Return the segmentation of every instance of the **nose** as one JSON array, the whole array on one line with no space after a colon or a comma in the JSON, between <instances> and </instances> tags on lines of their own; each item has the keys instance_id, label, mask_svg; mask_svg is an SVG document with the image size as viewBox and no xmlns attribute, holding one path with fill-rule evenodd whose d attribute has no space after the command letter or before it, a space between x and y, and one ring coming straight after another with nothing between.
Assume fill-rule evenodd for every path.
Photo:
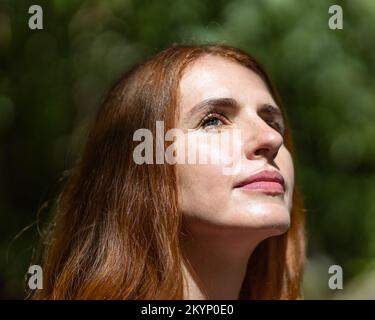
<instances>
[{"instance_id":1,"label":"nose","mask_svg":"<svg viewBox=\"0 0 375 320\"><path fill-rule=\"evenodd\" d=\"M243 129L244 140L244 152L247 159L252 160L258 160L256 159L266 158L268 162L272 162L277 155L279 150L283 143L283 138L281 134L273 128L261 118L257 116L257 119L255 119Z\"/></svg>"}]
</instances>

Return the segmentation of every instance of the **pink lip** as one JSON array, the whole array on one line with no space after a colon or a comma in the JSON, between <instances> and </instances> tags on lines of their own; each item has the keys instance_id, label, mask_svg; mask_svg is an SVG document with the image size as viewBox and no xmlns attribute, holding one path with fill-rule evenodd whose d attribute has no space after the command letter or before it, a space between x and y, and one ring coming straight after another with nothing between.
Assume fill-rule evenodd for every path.
<instances>
[{"instance_id":1,"label":"pink lip","mask_svg":"<svg viewBox=\"0 0 375 320\"><path fill-rule=\"evenodd\" d=\"M246 190L257 190L272 194L281 194L285 192L285 182L281 174L276 171L269 171L265 170L258 173L247 178L234 187L239 188Z\"/></svg>"}]
</instances>

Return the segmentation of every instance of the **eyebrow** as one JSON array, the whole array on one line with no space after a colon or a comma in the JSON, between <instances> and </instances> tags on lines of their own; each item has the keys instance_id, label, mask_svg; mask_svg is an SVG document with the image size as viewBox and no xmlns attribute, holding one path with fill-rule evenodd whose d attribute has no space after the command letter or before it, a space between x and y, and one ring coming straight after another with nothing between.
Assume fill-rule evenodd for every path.
<instances>
[{"instance_id":1,"label":"eyebrow","mask_svg":"<svg viewBox=\"0 0 375 320\"><path fill-rule=\"evenodd\" d=\"M186 115L185 119L188 119L195 115L200 115L205 113L214 107L228 107L234 109L240 109L240 104L235 99L231 98L208 98L196 104ZM257 112L275 116L280 117L283 121L283 114L279 108L269 103L264 103Z\"/></svg>"},{"instance_id":2,"label":"eyebrow","mask_svg":"<svg viewBox=\"0 0 375 320\"><path fill-rule=\"evenodd\" d=\"M264 104L263 104L258 112L261 113L266 113L272 115L279 116L283 118L283 115L281 111L278 107L271 105L273 104L266 103Z\"/></svg>"}]
</instances>

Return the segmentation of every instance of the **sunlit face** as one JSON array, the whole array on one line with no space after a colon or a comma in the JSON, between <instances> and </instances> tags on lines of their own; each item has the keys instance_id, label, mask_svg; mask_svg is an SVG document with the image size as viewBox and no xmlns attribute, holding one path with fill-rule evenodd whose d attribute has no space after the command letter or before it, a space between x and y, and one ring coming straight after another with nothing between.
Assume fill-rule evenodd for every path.
<instances>
[{"instance_id":1,"label":"sunlit face","mask_svg":"<svg viewBox=\"0 0 375 320\"><path fill-rule=\"evenodd\" d=\"M283 141L283 120L278 107L261 78L255 73L242 65L220 57L207 55L198 59L186 69L180 83L179 117L177 127L185 130L190 129L190 134L204 139L189 139L185 148L200 155L207 155L220 158L217 163L195 164L178 164L176 169L179 195L179 210L183 213L184 224L194 232L203 232L217 235L224 232L251 232L265 238L285 232L289 226L294 184L294 170L292 158ZM221 135L240 128L241 138L233 142L241 151L240 157L236 159L239 170L233 174L223 174L223 168L228 154L219 152L217 143L211 143L207 136ZM268 187L276 186L269 183L262 190L262 183L248 188L239 186L247 178L263 170L276 171L282 175L285 185L283 193L269 191ZM201 104L208 99L217 99L205 104Z\"/></svg>"}]
</instances>

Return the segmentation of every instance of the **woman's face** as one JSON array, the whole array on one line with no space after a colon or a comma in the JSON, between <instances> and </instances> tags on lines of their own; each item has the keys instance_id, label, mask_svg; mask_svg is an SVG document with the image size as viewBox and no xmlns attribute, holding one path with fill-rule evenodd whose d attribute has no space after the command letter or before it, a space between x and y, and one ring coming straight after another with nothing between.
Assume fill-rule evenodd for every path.
<instances>
[{"instance_id":1,"label":"woman's face","mask_svg":"<svg viewBox=\"0 0 375 320\"><path fill-rule=\"evenodd\" d=\"M179 198L179 209L183 215L184 222L189 228L197 231L210 232L249 230L258 231L263 238L284 233L289 228L294 184L294 171L292 158L283 141L283 120L279 109L261 78L254 72L239 64L217 56L204 56L192 63L185 71L180 83L180 96L177 127L184 130L185 135L177 139L177 155L184 147L186 152L199 155L197 159L202 159L206 156L216 161L191 164L176 164ZM278 181L258 182L250 183L254 175L264 170L280 173L284 180L284 189ZM237 129L242 135L230 142L233 148L224 148L213 139L228 134L234 133ZM224 174L224 168L233 150L240 150L240 156L232 158L231 167L237 166L238 170Z\"/></svg>"}]
</instances>

